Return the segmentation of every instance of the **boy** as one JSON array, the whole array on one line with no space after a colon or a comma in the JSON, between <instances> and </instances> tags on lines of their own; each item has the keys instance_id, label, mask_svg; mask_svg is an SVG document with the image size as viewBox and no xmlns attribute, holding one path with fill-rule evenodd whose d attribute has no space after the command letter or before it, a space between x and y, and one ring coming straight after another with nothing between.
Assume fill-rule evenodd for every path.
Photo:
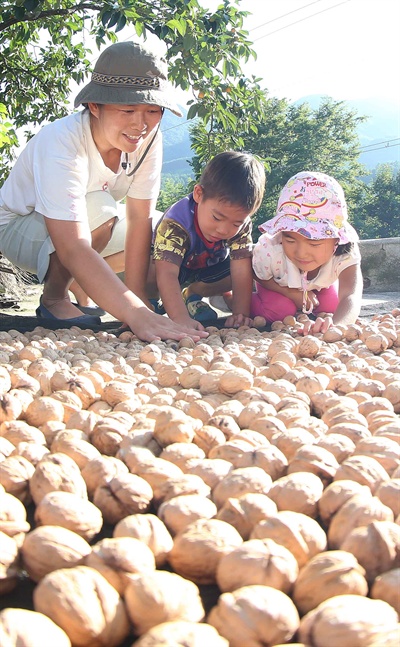
<instances>
[{"instance_id":1,"label":"boy","mask_svg":"<svg viewBox=\"0 0 400 647\"><path fill-rule=\"evenodd\" d=\"M221 294L229 300L233 314L226 321L226 327L237 327L250 324L250 305L252 289L252 225L251 218L260 206L265 188L265 172L262 164L249 154L230 151L217 155L207 164L198 183L194 188L193 193L174 204L165 213L157 225L154 234L154 259L157 285L164 308L171 319L181 325L194 324L198 330L204 330L201 322L216 318L218 314L204 302L202 298Z\"/></svg>"}]
</instances>

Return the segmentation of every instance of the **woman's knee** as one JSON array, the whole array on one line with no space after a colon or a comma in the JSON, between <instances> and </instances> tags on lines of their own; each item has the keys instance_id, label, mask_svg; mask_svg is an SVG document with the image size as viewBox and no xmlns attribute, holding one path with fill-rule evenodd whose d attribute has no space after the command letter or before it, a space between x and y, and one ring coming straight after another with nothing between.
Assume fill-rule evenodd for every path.
<instances>
[{"instance_id":1,"label":"woman's knee","mask_svg":"<svg viewBox=\"0 0 400 647\"><path fill-rule=\"evenodd\" d=\"M111 219L103 223L92 232L92 247L98 251L103 251L111 239L113 231L117 218L111 218Z\"/></svg>"}]
</instances>

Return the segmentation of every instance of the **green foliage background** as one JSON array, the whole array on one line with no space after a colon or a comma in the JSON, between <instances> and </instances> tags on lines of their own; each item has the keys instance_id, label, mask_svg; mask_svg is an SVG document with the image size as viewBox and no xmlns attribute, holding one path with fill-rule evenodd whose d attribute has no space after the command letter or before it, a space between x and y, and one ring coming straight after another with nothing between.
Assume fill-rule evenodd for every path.
<instances>
[{"instance_id":1,"label":"green foliage background","mask_svg":"<svg viewBox=\"0 0 400 647\"><path fill-rule=\"evenodd\" d=\"M0 183L7 177L17 151L17 130L22 129L29 138L32 128L67 114L71 80L79 83L86 79L98 49L118 39L120 31L126 26L132 27L138 37L156 36L165 43L171 82L184 90L192 90L187 119L194 121L191 131L193 173L191 177L164 177L158 208L162 210L190 191L206 162L217 152L230 149L250 151L264 161L267 175L267 189L263 204L255 218L255 237L258 224L273 216L279 191L290 176L301 170L316 170L332 174L344 187L352 220L362 238L400 236L400 171L390 164L377 168L369 185L361 180L367 171L359 164L359 144L356 128L363 118L343 103L326 98L315 111L307 103L296 107L285 100L271 97L254 76L247 77L242 70L244 63L256 56L243 22L247 12L240 8L246 4L240 0L222 0L215 11L208 11L196 0L81 0L2 0L0 10Z\"/></svg>"}]
</instances>

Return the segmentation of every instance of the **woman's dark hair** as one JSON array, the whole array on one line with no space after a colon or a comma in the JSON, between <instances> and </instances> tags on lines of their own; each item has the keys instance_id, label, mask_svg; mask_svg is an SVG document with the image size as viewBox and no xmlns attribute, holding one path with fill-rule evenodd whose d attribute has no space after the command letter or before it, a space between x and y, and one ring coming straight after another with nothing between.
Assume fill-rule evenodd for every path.
<instances>
[{"instance_id":1,"label":"woman's dark hair","mask_svg":"<svg viewBox=\"0 0 400 647\"><path fill-rule=\"evenodd\" d=\"M349 243L338 245L333 255L337 255L337 256L345 254L350 252L354 247L354 243L349 242Z\"/></svg>"},{"instance_id":2,"label":"woman's dark hair","mask_svg":"<svg viewBox=\"0 0 400 647\"><path fill-rule=\"evenodd\" d=\"M203 191L204 200L215 198L242 207L250 213L256 212L260 206L263 198L265 187L265 170L262 164L252 154L230 151L217 154L206 166L199 181Z\"/></svg>"}]
</instances>

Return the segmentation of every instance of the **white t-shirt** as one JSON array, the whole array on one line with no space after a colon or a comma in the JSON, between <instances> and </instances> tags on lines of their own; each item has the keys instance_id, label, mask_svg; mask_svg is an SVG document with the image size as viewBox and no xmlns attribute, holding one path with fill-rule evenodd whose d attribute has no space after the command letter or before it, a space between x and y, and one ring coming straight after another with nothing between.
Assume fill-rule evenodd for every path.
<instances>
[{"instance_id":1,"label":"white t-shirt","mask_svg":"<svg viewBox=\"0 0 400 647\"><path fill-rule=\"evenodd\" d=\"M92 137L88 110L83 110L53 122L43 127L27 144L0 190L0 225L6 224L15 214L23 216L35 211L53 219L71 221L85 221L87 217L85 195L90 192L103 190L109 192L117 202L127 196L139 199L157 199L159 191L162 161L162 137L160 130L142 164L132 177L128 177L121 165L116 174L105 165ZM129 156L130 169L133 169L151 140L151 133L136 151ZM120 161L125 161L123 154Z\"/></svg>"},{"instance_id":2,"label":"white t-shirt","mask_svg":"<svg viewBox=\"0 0 400 647\"><path fill-rule=\"evenodd\" d=\"M302 280L302 273L284 254L281 242L272 240L268 235L264 234L260 236L253 250L253 268L257 277L262 280L268 280L272 278L280 285L286 287L303 289ZM338 255L333 255L330 260L321 267L316 277L307 282L307 290L319 290L323 288L327 288L334 284L343 270L350 266L360 263L361 257L358 244L354 243L353 247L349 253Z\"/></svg>"}]
</instances>

